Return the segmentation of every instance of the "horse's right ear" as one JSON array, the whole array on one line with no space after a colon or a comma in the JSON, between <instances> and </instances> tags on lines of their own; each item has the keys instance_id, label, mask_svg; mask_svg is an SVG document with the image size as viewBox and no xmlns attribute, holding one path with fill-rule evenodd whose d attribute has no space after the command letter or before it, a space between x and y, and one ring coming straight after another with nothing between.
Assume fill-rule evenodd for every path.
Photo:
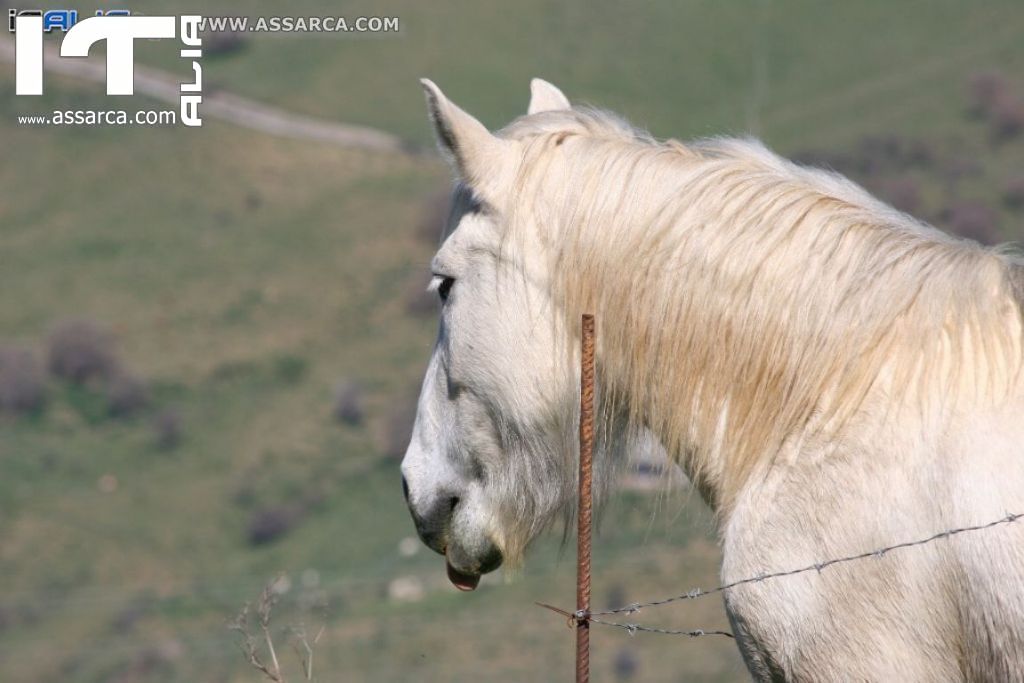
<instances>
[{"instance_id":1,"label":"horse's right ear","mask_svg":"<svg viewBox=\"0 0 1024 683\"><path fill-rule=\"evenodd\" d=\"M528 109L528 115L549 111L571 110L571 104L561 90L552 84L540 78L532 78L531 83L531 97Z\"/></svg>"},{"instance_id":2,"label":"horse's right ear","mask_svg":"<svg viewBox=\"0 0 1024 683\"><path fill-rule=\"evenodd\" d=\"M461 178L485 200L494 201L496 192L513 168L514 156L511 141L496 137L479 121L450 101L430 79L420 79L426 95L429 113L441 151L450 159Z\"/></svg>"}]
</instances>

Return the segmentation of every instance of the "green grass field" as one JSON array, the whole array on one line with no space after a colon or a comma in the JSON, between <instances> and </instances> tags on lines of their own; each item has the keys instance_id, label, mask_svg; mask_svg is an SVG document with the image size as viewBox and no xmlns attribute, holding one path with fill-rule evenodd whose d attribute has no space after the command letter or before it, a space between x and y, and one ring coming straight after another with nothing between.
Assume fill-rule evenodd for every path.
<instances>
[{"instance_id":1,"label":"green grass field","mask_svg":"<svg viewBox=\"0 0 1024 683\"><path fill-rule=\"evenodd\" d=\"M572 634L562 619L531 604L537 600L566 606L573 600L574 562L555 534L541 543L520 577L487 577L478 593L462 596L447 586L441 559L425 550L403 557L398 544L413 532L400 492L397 460L385 456L393 408L410 398L427 359L436 323L406 312L410 290L425 282L431 249L416 233L428 197L447 182L448 171L434 158L378 155L268 137L208 119L202 129L18 127L14 115L60 108L110 108L97 85L49 77L43 100L14 97L12 67L0 73L0 293L0 343L30 346L41 361L48 333L59 320L88 317L111 331L124 366L148 382L152 408L130 419L108 418L97 389L49 379L45 411L30 417L0 416L0 574L0 681L257 681L224 624L279 571L291 582L273 622L286 661L294 665L286 626L327 624L315 653L318 681L567 680L572 672ZM347 3L343 13L401 16L398 37L253 36L236 52L206 59L206 83L296 112L379 127L421 144L430 141L417 77L430 75L459 103L495 127L524 111L530 76L546 76L574 98L621 112L662 137L755 132L784 153L854 153L868 136L895 135L929 144L938 163L858 178L869 184L906 175L920 185L922 216L939 215L951 196L941 164L969 157L979 168L956 184L957 197L993 206L1001 238L1021 237L1021 216L999 202L1003 183L1024 169L1024 135L994 145L983 122L966 117L968 77L998 68L1024 98L1024 12L1017 1L821 3L808 1L598 3L417 3ZM596 540L595 603L660 597L716 583L717 556L707 512L695 497L628 494L615 501ZM746 677L732 643L595 631L595 681L622 681L628 660L640 681L735 681ZM726 626L721 603L710 599L640 615L649 623L689 628ZM217 3L142 3L145 13L285 14L277 2ZM251 520L260 509L299 507L289 531L273 542L255 546L246 538ZM342 378L364 387L366 421L342 426L332 416L333 391ZM150 420L163 407L181 414L182 442L173 450L157 448ZM152 43L139 48L140 61L181 72L174 53ZM338 14L331 2L289 4L288 15ZM422 588L419 602L389 598L397 578ZM136 97L132 107L164 107Z\"/></svg>"}]
</instances>

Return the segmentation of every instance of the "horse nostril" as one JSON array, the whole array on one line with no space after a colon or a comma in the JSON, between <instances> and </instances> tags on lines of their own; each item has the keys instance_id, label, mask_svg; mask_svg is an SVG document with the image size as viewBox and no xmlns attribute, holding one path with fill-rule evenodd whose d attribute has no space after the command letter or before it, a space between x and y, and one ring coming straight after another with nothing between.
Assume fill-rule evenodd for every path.
<instances>
[{"instance_id":1,"label":"horse nostril","mask_svg":"<svg viewBox=\"0 0 1024 683\"><path fill-rule=\"evenodd\" d=\"M408 505L409 499L409 489L407 481L404 475L402 477L402 488L404 497Z\"/></svg>"},{"instance_id":2,"label":"horse nostril","mask_svg":"<svg viewBox=\"0 0 1024 683\"><path fill-rule=\"evenodd\" d=\"M449 512L452 513L460 502L460 498L456 496L449 499Z\"/></svg>"}]
</instances>

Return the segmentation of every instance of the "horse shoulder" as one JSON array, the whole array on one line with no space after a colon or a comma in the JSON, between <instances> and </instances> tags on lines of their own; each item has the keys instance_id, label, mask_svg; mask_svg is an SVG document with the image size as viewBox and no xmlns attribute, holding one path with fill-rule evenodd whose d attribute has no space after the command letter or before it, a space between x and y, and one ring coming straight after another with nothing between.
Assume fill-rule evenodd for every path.
<instances>
[{"instance_id":1,"label":"horse shoulder","mask_svg":"<svg viewBox=\"0 0 1024 683\"><path fill-rule=\"evenodd\" d=\"M1016 588L1024 579L1024 519L1019 528L986 531L850 562L824 565L822 569L745 584L726 592L726 607L745 658L759 680L960 680L990 671L1024 676L1024 645L1005 634L1024 633L1024 598ZM979 524L1005 517L1024 496L1024 433L1004 414L989 414L958 426L954 438L927 441L913 438L883 446L803 454L807 463L761 477L740 499L723 530L723 583L814 565L929 536L946 528ZM923 656L927 652L947 652L949 656Z\"/></svg>"}]
</instances>

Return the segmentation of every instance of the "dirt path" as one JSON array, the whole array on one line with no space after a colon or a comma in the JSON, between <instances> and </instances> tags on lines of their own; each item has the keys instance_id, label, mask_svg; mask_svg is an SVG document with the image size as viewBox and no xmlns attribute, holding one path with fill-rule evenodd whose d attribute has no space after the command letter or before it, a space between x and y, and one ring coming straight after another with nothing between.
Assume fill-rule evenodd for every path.
<instances>
[{"instance_id":1,"label":"dirt path","mask_svg":"<svg viewBox=\"0 0 1024 683\"><path fill-rule=\"evenodd\" d=\"M337 145L343 147L406 154L416 153L414 146L392 134L372 128L322 120L293 113L225 92L203 93L201 113L239 126L274 135ZM106 84L106 69L104 60L60 58L58 48L48 44L44 46L44 67L49 73ZM135 92L174 105L176 109L180 101L179 80L163 71L135 65ZM0 61L15 64L15 45L12 39L0 38Z\"/></svg>"}]
</instances>

